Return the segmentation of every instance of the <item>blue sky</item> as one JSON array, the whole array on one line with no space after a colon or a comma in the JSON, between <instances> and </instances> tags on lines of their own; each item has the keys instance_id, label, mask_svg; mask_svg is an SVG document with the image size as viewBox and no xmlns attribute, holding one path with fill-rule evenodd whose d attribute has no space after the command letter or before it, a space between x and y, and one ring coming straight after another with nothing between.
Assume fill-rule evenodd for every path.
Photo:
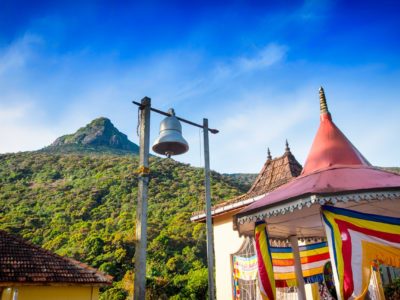
<instances>
[{"instance_id":1,"label":"blue sky","mask_svg":"<svg viewBox=\"0 0 400 300\"><path fill-rule=\"evenodd\" d=\"M266 148L270 147L273 156L283 155L286 137L298 161L304 162L319 124L318 87L324 85L330 110L336 123L371 163L382 166L399 166L400 100L400 4L396 1L234 1L230 2L160 1L2 1L0 6L0 153L33 150L49 144L58 136L72 132L99 116L109 117L115 125L136 143L137 109L130 102L146 96L151 97L153 106L165 110L173 106L178 115L199 122L207 116L211 127L219 128L220 134L211 136L211 168L221 172L259 172L266 158ZM175 159L202 167L201 134L196 128L184 126L184 133L192 150ZM152 141L156 138L161 115L152 114Z\"/></svg>"}]
</instances>

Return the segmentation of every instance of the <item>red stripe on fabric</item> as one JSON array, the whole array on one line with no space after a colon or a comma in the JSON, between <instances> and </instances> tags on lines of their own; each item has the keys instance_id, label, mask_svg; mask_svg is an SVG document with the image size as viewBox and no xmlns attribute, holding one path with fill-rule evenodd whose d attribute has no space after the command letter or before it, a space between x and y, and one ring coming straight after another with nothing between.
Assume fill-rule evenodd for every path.
<instances>
[{"instance_id":1,"label":"red stripe on fabric","mask_svg":"<svg viewBox=\"0 0 400 300\"><path fill-rule=\"evenodd\" d=\"M256 232L256 244L258 263L259 273L259 277L263 285L265 291L269 300L274 300L274 298L271 286L270 279L267 272L263 259L261 252L260 245L260 233Z\"/></svg>"},{"instance_id":2,"label":"red stripe on fabric","mask_svg":"<svg viewBox=\"0 0 400 300\"><path fill-rule=\"evenodd\" d=\"M348 222L347 221L339 220L335 220L337 224L342 223L347 224L345 225L348 229L352 229L352 230L361 232L367 235L375 236L375 237L386 240L391 242L400 243L400 235L398 234L388 233L381 231L364 228Z\"/></svg>"},{"instance_id":3,"label":"red stripe on fabric","mask_svg":"<svg viewBox=\"0 0 400 300\"><path fill-rule=\"evenodd\" d=\"M341 220L336 220L338 227L340 233L342 238L342 252L344 272L343 277L343 285L344 299L346 300L351 297L354 290L353 273L351 264L352 256L352 243L350 234L349 234L347 225L350 223L344 222L339 221ZM346 236L348 238L343 238Z\"/></svg>"},{"instance_id":4,"label":"red stripe on fabric","mask_svg":"<svg viewBox=\"0 0 400 300\"><path fill-rule=\"evenodd\" d=\"M283 288L288 287L287 282L286 280L276 280L275 283L277 288Z\"/></svg>"},{"instance_id":5,"label":"red stripe on fabric","mask_svg":"<svg viewBox=\"0 0 400 300\"><path fill-rule=\"evenodd\" d=\"M326 252L326 253L319 254L305 257L301 258L301 263L303 264L315 262L328 259L330 258L329 253L330 252Z\"/></svg>"},{"instance_id":6,"label":"red stripe on fabric","mask_svg":"<svg viewBox=\"0 0 400 300\"><path fill-rule=\"evenodd\" d=\"M330 258L329 252L325 252L327 253L318 254L301 258L301 264L304 264L316 262L328 259ZM294 266L294 260L292 259L272 259L273 266Z\"/></svg>"}]
</instances>

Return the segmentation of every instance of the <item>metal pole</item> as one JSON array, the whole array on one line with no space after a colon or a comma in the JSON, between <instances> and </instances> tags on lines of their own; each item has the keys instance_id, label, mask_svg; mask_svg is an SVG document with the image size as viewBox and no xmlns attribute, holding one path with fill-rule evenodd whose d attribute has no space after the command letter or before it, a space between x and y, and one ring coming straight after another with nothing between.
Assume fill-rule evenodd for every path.
<instances>
[{"instance_id":1,"label":"metal pole","mask_svg":"<svg viewBox=\"0 0 400 300\"><path fill-rule=\"evenodd\" d=\"M147 238L147 206L149 175L149 147L150 125L150 118L151 98L145 97L141 100L140 113L140 139L139 162L139 166L138 171L139 175L138 186L138 199L136 213L136 242L135 257L134 292L134 300L145 300L146 284L146 260Z\"/></svg>"},{"instance_id":2,"label":"metal pole","mask_svg":"<svg viewBox=\"0 0 400 300\"><path fill-rule=\"evenodd\" d=\"M175 116L178 120L196 127L203 128L205 128L201 125L183 118L178 116ZM151 107L151 111L153 111L165 116L167 116L167 117L171 115L170 113L159 110L155 108ZM218 133L220 132L216 129L214 129L208 128L209 131L214 134ZM141 103L135 102L137 101L132 101L132 103L141 107L142 106Z\"/></svg>"},{"instance_id":3,"label":"metal pole","mask_svg":"<svg viewBox=\"0 0 400 300\"><path fill-rule=\"evenodd\" d=\"M208 288L209 300L215 300L215 293L214 270L214 251L213 247L214 243L213 238L213 231L211 213L211 200L210 177L209 147L208 119L204 118L203 121L204 151L205 167L205 191L206 213L207 241L207 251L208 273Z\"/></svg>"},{"instance_id":4,"label":"metal pole","mask_svg":"<svg viewBox=\"0 0 400 300\"><path fill-rule=\"evenodd\" d=\"M302 272L301 261L299 249L297 235L293 235L289 237L293 253L294 259L294 266L297 284L298 290L298 300L306 300L306 295L305 291L304 280Z\"/></svg>"}]
</instances>

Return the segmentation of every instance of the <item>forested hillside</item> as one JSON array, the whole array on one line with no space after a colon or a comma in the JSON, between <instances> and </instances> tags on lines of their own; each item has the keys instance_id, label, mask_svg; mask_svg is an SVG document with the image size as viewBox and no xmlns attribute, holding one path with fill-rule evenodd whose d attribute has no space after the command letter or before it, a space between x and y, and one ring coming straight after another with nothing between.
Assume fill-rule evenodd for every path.
<instances>
[{"instance_id":1,"label":"forested hillside","mask_svg":"<svg viewBox=\"0 0 400 300\"><path fill-rule=\"evenodd\" d=\"M251 173L234 173L230 174L224 173L223 176L227 176L235 185L239 184L243 189L247 190L251 187L258 175L259 174Z\"/></svg>"},{"instance_id":2,"label":"forested hillside","mask_svg":"<svg viewBox=\"0 0 400 300\"><path fill-rule=\"evenodd\" d=\"M132 288L134 260L134 226L137 191L137 176L135 172L138 165L137 157L132 155L62 154L35 152L0 155L0 228L23 237L54 252L81 260L114 276L114 286L102 292L102 299L124 299ZM170 160L152 157L149 205L148 244L148 294L151 299L204 299L207 287L207 278L205 246L205 224L191 223L189 219L192 212L204 208L203 191L203 170ZM245 192L243 186L217 173L212 173L212 194L214 203Z\"/></svg>"}]
</instances>

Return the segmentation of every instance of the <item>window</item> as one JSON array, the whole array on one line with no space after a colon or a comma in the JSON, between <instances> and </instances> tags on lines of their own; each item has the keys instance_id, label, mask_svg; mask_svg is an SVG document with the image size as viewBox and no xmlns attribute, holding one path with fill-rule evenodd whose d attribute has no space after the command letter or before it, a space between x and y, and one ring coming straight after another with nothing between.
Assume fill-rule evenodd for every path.
<instances>
[{"instance_id":1,"label":"window","mask_svg":"<svg viewBox=\"0 0 400 300\"><path fill-rule=\"evenodd\" d=\"M251 300L260 299L257 283L257 259L254 244L254 239L251 237L246 237L240 249L235 253L231 255L232 284L233 288L233 300Z\"/></svg>"}]
</instances>

